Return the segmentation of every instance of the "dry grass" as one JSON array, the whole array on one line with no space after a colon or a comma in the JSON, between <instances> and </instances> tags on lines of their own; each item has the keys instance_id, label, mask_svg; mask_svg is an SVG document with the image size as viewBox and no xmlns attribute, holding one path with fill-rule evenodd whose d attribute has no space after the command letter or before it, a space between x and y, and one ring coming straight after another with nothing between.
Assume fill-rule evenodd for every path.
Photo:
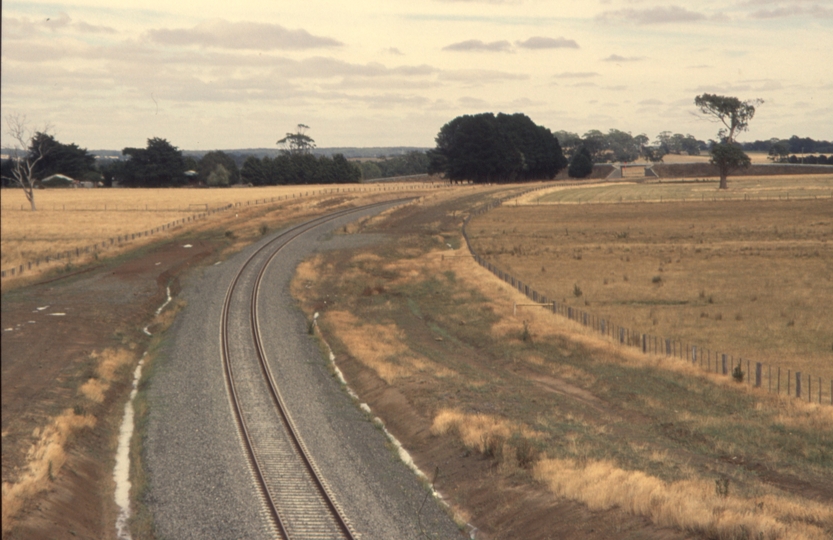
<instances>
[{"instance_id":1,"label":"dry grass","mask_svg":"<svg viewBox=\"0 0 833 540\"><path fill-rule=\"evenodd\" d=\"M74 432L86 428L93 428L97 422L93 416L85 414L81 415L77 414L71 409L67 409L42 430L37 430L33 435L40 438L29 448L26 459L27 465L19 480L15 484L2 483L2 526L4 533L12 528L14 519L25 503L38 493L47 489L66 461L65 444Z\"/></svg>"},{"instance_id":2,"label":"dry grass","mask_svg":"<svg viewBox=\"0 0 833 540\"><path fill-rule=\"evenodd\" d=\"M734 177L729 179L729 190L718 190L718 178L688 179L683 181L672 179L664 179L639 182L606 182L577 186L560 186L532 193L518 199L518 204L532 204L569 203L578 204L624 202L695 201L728 200L776 200L790 198L833 198L833 174L819 174L817 175L794 175Z\"/></svg>"},{"instance_id":3,"label":"dry grass","mask_svg":"<svg viewBox=\"0 0 833 540\"><path fill-rule=\"evenodd\" d=\"M829 380L833 377L830 337L833 333L833 248L827 240L833 233L829 201L805 201L637 204L619 205L559 205L528 207L505 206L474 219L468 229L476 251L549 298L578 307L608 321L645 333L767 363L799 371ZM582 291L580 298L573 295L576 284Z\"/></svg>"},{"instance_id":4,"label":"dry grass","mask_svg":"<svg viewBox=\"0 0 833 540\"><path fill-rule=\"evenodd\" d=\"M89 399L97 403L103 402L107 391L116 377L116 372L126 366L130 366L134 364L136 360L135 354L125 349L106 349L100 353L94 351L90 356L98 362L96 369L96 376L88 379L79 389L80 393Z\"/></svg>"},{"instance_id":5,"label":"dry grass","mask_svg":"<svg viewBox=\"0 0 833 540\"><path fill-rule=\"evenodd\" d=\"M151 230L187 217L231 204L235 206L234 212L222 212L209 218L213 223L219 218L226 220L238 213L251 209L257 204L289 197L289 205L313 207L319 201L312 196L324 191L330 196L344 196L347 189L350 197L373 196L383 190L390 191L421 187L416 184L387 184L366 186L323 185L217 189L60 189L40 190L36 192L37 212L30 212L21 189L3 189L0 231L0 266L5 269L66 251L107 242L107 246L99 249L100 253L83 255L71 262L76 265L100 257L111 256L172 234L171 230L158 232L151 236L138 238L124 245L109 245L109 239ZM68 264L65 260L51 264L52 268ZM186 226L193 228L193 221ZM45 269L43 262L38 269Z\"/></svg>"},{"instance_id":6,"label":"dry grass","mask_svg":"<svg viewBox=\"0 0 833 540\"><path fill-rule=\"evenodd\" d=\"M610 461L590 461L583 463L570 459L547 459L537 463L534 470L535 477L559 496L580 501L597 510L621 507L630 513L647 517L656 525L673 527L721 539L751 538L784 539L820 539L828 538L824 527L833 525L833 509L826 505L805 500L798 501L773 490L763 491L753 498L741 498L731 495L732 486L729 482L726 495L719 494L714 483L694 479L668 483L640 471L623 470Z\"/></svg>"}]
</instances>

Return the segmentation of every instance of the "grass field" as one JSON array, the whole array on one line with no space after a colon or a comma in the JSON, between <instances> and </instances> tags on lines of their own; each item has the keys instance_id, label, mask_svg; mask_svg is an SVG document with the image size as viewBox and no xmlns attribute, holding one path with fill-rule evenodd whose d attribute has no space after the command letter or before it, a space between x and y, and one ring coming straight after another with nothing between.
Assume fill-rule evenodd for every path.
<instances>
[{"instance_id":1,"label":"grass field","mask_svg":"<svg viewBox=\"0 0 833 540\"><path fill-rule=\"evenodd\" d=\"M803 198L833 198L833 175L800 175L757 177L738 177L729 179L729 190L718 190L718 179L664 180L654 179L640 183L620 182L574 187L562 187L535 193L522 199L521 203L533 204L564 203L662 202L672 200L683 201L744 200L773 200Z\"/></svg>"},{"instance_id":2,"label":"grass field","mask_svg":"<svg viewBox=\"0 0 833 540\"><path fill-rule=\"evenodd\" d=\"M252 188L206 189L53 189L36 191L37 211L31 212L21 189L3 189L0 236L0 267L7 269L65 251L88 246L121 236L147 231L202 212L232 204L238 209L284 197L307 198L318 192L325 191L400 189L412 184L380 185L283 186ZM74 266L101 256L111 256L123 252L128 246L109 246L99 254L91 253L73 260ZM158 234L129 242L129 249L160 237ZM51 267L66 265L67 260L37 267L41 271Z\"/></svg>"},{"instance_id":3,"label":"grass field","mask_svg":"<svg viewBox=\"0 0 833 540\"><path fill-rule=\"evenodd\" d=\"M476 251L498 267L551 298L576 306L612 323L651 334L821 377L829 381L833 376L833 228L833 202L829 199L595 204L507 205L472 219L468 230ZM630 199L654 197L659 186L653 184L592 187L556 191L541 198L560 200L579 197L607 200L613 192ZM678 195L686 186L672 186Z\"/></svg>"},{"instance_id":4,"label":"grass field","mask_svg":"<svg viewBox=\"0 0 833 540\"><path fill-rule=\"evenodd\" d=\"M833 409L750 389L722 376L705 373L687 363L642 354L616 345L542 309L513 312L513 303L529 300L472 261L460 247L459 222L451 217L416 224L406 209L365 225L364 230L390 235L390 243L353 252L321 254L300 268L293 287L308 313L321 312L319 323L349 381L390 430L409 442L424 470L439 471L438 490L488 536L496 538L539 537L523 528L552 514L547 530L559 530L559 515L535 508L554 508L563 498L581 502L594 510L614 509L705 538L827 538L833 530L829 491L817 497L809 486L829 486L833 478ZM680 212L703 204L675 204L658 217L675 241L665 245L650 220L641 224L632 212L649 205L526 207L502 207L472 221L468 233L478 235L478 245L517 247L516 252L491 255L497 262L529 271L538 290L575 267L581 276L599 276L598 290L608 286L624 299L645 298L663 308L677 293L703 311L721 309L733 324L741 324L727 307L742 291L724 299L710 287L701 301L699 282L687 284L680 270L709 251L714 265L756 237L730 223L717 228L692 233ZM828 236L831 219L807 216L811 208L791 206L809 222L794 232L808 235L807 243L823 244L811 231L820 226ZM710 241L730 229L743 233L737 244ZM830 277L798 269L793 281L820 279L828 286ZM591 524L596 528L625 517L597 514ZM492 488L497 505L469 503ZM613 249L610 273L594 257ZM795 260L818 264L814 249ZM760 291L751 311L771 301ZM670 283L658 287L650 277L660 273ZM573 277L565 279L564 295L573 293ZM630 233L620 240L601 230ZM773 277L773 289L791 290ZM567 221L559 216L563 210L576 210ZM636 256L647 252L644 271ZM797 318L794 329L801 330L807 319ZM630 538L651 536L631 530ZM536 258L547 255L546 270ZM591 297L590 310L602 304ZM457 445L441 451L451 438ZM755 316L743 311L745 324Z\"/></svg>"}]
</instances>

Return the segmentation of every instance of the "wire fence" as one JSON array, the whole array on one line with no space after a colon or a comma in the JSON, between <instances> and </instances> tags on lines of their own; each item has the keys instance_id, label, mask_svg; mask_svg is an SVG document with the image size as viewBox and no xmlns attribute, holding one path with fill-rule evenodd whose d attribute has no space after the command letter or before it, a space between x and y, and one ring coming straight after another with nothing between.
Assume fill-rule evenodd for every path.
<instances>
[{"instance_id":1,"label":"wire fence","mask_svg":"<svg viewBox=\"0 0 833 540\"><path fill-rule=\"evenodd\" d=\"M645 354L662 355L688 362L708 372L732 377L740 383L780 394L784 394L813 403L833 405L833 379L825 384L822 378L778 366L759 362L672 339L638 332L562 302L552 301L528 284L497 267L475 252L468 235L466 228L471 218L485 213L518 196L512 195L495 201L475 210L464 220L462 232L469 251L476 262L529 298L534 304L525 304L551 309L552 313L566 318L592 330L623 346L638 348ZM527 190L524 194L552 186L542 186Z\"/></svg>"},{"instance_id":2,"label":"wire fence","mask_svg":"<svg viewBox=\"0 0 833 540\"><path fill-rule=\"evenodd\" d=\"M207 218L217 213L237 208L278 202L323 194L402 191L408 190L445 187L449 184L437 183L421 183L402 185L380 185L368 186L364 185L317 189L271 197L260 198L250 201L226 204L216 208L208 209L205 203L189 205L189 209L184 211L193 211L197 207L203 207L205 210L154 228L139 232L120 235L90 245L76 247L27 261L13 267L0 270L0 278L4 279L22 275L26 272L37 270L40 266L58 262L63 263L69 263L73 260L133 241L137 239L144 238ZM75 208L71 210L77 211L85 209Z\"/></svg>"}]
</instances>

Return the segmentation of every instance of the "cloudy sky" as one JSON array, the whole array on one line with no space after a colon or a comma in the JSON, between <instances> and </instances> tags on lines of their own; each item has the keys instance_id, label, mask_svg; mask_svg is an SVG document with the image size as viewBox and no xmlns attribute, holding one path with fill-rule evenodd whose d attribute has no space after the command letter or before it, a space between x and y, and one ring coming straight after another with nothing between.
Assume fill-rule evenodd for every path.
<instances>
[{"instance_id":1,"label":"cloudy sky","mask_svg":"<svg viewBox=\"0 0 833 540\"><path fill-rule=\"evenodd\" d=\"M719 127L695 115L694 96L704 92L765 100L741 141L796 135L833 140L833 0L732 0L665 3L652 0L364 0L334 1L240 0L231 3L158 0L3 0L2 11L2 114L24 114L34 127L50 123L59 141L93 149L116 149L145 145L149 137L163 137L182 149L197 150L269 147L300 123L307 124L318 146L432 146L440 126L458 115L485 112L521 112L554 131L621 130L654 138L663 129L713 139Z\"/></svg>"}]
</instances>

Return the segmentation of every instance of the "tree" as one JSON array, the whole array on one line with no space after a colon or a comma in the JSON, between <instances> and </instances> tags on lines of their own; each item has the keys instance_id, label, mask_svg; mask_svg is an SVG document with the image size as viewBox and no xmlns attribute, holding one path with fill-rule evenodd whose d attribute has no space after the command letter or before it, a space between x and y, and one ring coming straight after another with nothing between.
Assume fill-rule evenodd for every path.
<instances>
[{"instance_id":1,"label":"tree","mask_svg":"<svg viewBox=\"0 0 833 540\"><path fill-rule=\"evenodd\" d=\"M181 151L164 139L158 138L148 139L147 148L124 148L122 154L130 157L125 164L123 181L125 185L137 187L161 187L182 185L186 182L185 171L185 165Z\"/></svg>"},{"instance_id":2,"label":"tree","mask_svg":"<svg viewBox=\"0 0 833 540\"><path fill-rule=\"evenodd\" d=\"M285 146L283 152L293 155L306 154L310 154L315 147L314 140L305 134L309 127L303 124L297 124L297 133L287 133L283 139L278 140L276 144Z\"/></svg>"},{"instance_id":3,"label":"tree","mask_svg":"<svg viewBox=\"0 0 833 540\"><path fill-rule=\"evenodd\" d=\"M206 185L213 187L226 187L229 185L230 173L222 164L217 164L212 172L210 173L206 179Z\"/></svg>"},{"instance_id":4,"label":"tree","mask_svg":"<svg viewBox=\"0 0 833 540\"><path fill-rule=\"evenodd\" d=\"M748 168L751 164L751 159L743 150L740 145L734 142L723 141L712 146L710 163L717 166L720 173L720 189L727 189L727 178L730 173L738 169L743 169Z\"/></svg>"},{"instance_id":5,"label":"tree","mask_svg":"<svg viewBox=\"0 0 833 540\"><path fill-rule=\"evenodd\" d=\"M604 157L605 152L609 149L609 142L607 136L599 130L594 129L585 133L582 139L582 147L588 151L594 163L595 162L607 161Z\"/></svg>"},{"instance_id":6,"label":"tree","mask_svg":"<svg viewBox=\"0 0 833 540\"><path fill-rule=\"evenodd\" d=\"M29 144L29 155L36 158L42 153L43 155L37 166L38 174L42 179L58 173L75 179L80 179L95 169L95 156L88 153L86 149L79 148L76 144L63 144L59 142L51 135L42 132L36 134Z\"/></svg>"},{"instance_id":7,"label":"tree","mask_svg":"<svg viewBox=\"0 0 833 540\"><path fill-rule=\"evenodd\" d=\"M635 137L631 136L630 133L625 132L615 129L610 129L607 138L609 149L612 151L614 160L620 162L633 162L640 156L640 144Z\"/></svg>"},{"instance_id":8,"label":"tree","mask_svg":"<svg viewBox=\"0 0 833 540\"><path fill-rule=\"evenodd\" d=\"M754 118L756 107L764 102L760 99L742 101L735 97L727 96L722 96L705 93L695 98L695 104L703 115L714 121L719 121L725 126L718 131L718 136L728 142L734 142L736 134L747 130L749 122Z\"/></svg>"},{"instance_id":9,"label":"tree","mask_svg":"<svg viewBox=\"0 0 833 540\"><path fill-rule=\"evenodd\" d=\"M590 152L586 147L582 147L573 157L568 168L568 173L571 178L584 178L590 175L593 169L593 162Z\"/></svg>"},{"instance_id":10,"label":"tree","mask_svg":"<svg viewBox=\"0 0 833 540\"><path fill-rule=\"evenodd\" d=\"M566 158L571 159L576 151L582 146L582 138L576 133L559 130L554 133Z\"/></svg>"},{"instance_id":11,"label":"tree","mask_svg":"<svg viewBox=\"0 0 833 540\"><path fill-rule=\"evenodd\" d=\"M714 95L705 93L695 98L695 105L699 108L701 113L714 121L718 121L725 126L718 131L719 143L712 145L711 154L711 162L719 167L720 173L720 189L728 189L727 179L728 173L740 167L748 167L751 161L735 141L736 134L748 130L748 125L756 111L755 106L764 103L761 99L742 101L735 97Z\"/></svg>"},{"instance_id":12,"label":"tree","mask_svg":"<svg viewBox=\"0 0 833 540\"><path fill-rule=\"evenodd\" d=\"M768 153L768 158L774 162L785 162L790 151L789 142L784 140L778 140L776 139L773 143Z\"/></svg>"},{"instance_id":13,"label":"tree","mask_svg":"<svg viewBox=\"0 0 833 540\"><path fill-rule=\"evenodd\" d=\"M452 181L469 180L480 183L494 182L525 181L536 179L551 179L567 165L557 138L548 129L536 125L525 115L519 113L510 115L502 114L483 113L475 115L459 116L443 126L435 139L437 144L434 150L429 151L429 173L444 173Z\"/></svg>"},{"instance_id":14,"label":"tree","mask_svg":"<svg viewBox=\"0 0 833 540\"><path fill-rule=\"evenodd\" d=\"M237 165L234 159L223 151L210 151L203 156L199 161L196 168L199 179L207 184L208 178L217 168L217 166L222 166L228 175L227 181L226 185L239 183L240 179L240 173Z\"/></svg>"},{"instance_id":15,"label":"tree","mask_svg":"<svg viewBox=\"0 0 833 540\"><path fill-rule=\"evenodd\" d=\"M39 131L30 130L25 116L17 115L8 115L6 119L8 132L15 144L10 156L12 162L9 173L3 178L22 188L33 212L37 210L34 195L35 186L40 177L36 170L39 164L46 156L49 150L43 146L46 140L41 136L47 133L49 129L48 125ZM26 155L21 155L25 148L30 148Z\"/></svg>"},{"instance_id":16,"label":"tree","mask_svg":"<svg viewBox=\"0 0 833 540\"><path fill-rule=\"evenodd\" d=\"M644 146L642 149L643 156L649 161L654 164L662 162L666 153L661 146Z\"/></svg>"}]
</instances>

